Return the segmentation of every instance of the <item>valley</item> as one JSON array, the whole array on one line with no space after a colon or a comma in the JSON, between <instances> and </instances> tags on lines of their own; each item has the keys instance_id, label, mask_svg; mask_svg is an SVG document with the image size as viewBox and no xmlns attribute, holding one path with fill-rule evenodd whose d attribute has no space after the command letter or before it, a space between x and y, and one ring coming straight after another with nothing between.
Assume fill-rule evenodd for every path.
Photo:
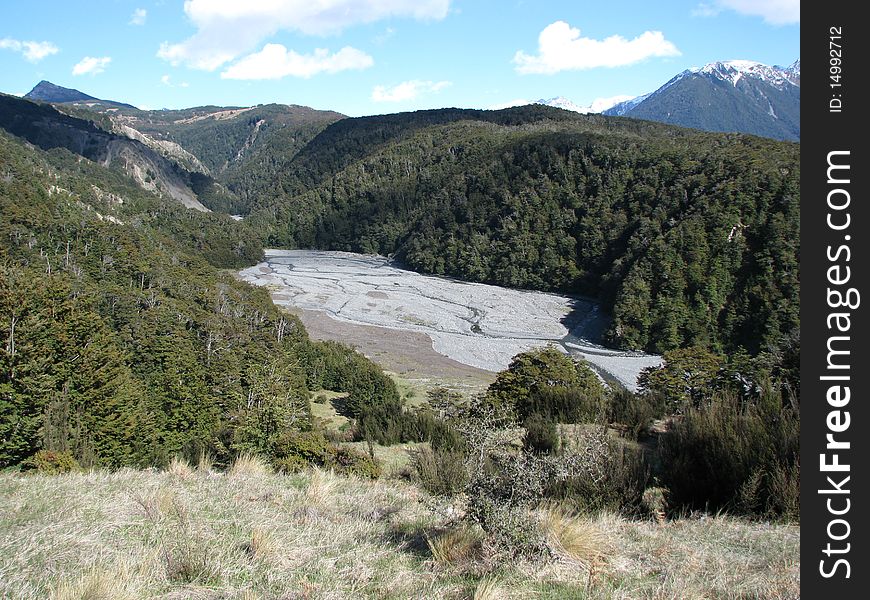
<instances>
[{"instance_id":1,"label":"valley","mask_svg":"<svg viewBox=\"0 0 870 600\"><path fill-rule=\"evenodd\" d=\"M387 257L340 252L300 250L266 250L266 261L239 272L243 280L269 289L273 300L279 306L324 313L337 324L330 328L335 339L344 340L343 325L375 327L367 333L379 339L394 338L393 331L421 333L429 338L430 348L420 348L424 355L431 348L436 353L460 364L486 371L497 372L505 369L515 354L550 344L585 359L601 372L631 390L635 390L637 377L642 369L661 364L660 356L605 349L599 342L606 323L597 303L585 299L529 290L520 290L424 275L401 268Z\"/></svg>"}]
</instances>

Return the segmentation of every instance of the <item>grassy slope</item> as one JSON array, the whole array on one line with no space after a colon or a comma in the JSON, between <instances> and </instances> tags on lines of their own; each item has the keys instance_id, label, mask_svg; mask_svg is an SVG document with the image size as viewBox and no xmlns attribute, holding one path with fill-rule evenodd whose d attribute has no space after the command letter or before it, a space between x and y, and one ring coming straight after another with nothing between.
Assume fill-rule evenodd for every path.
<instances>
[{"instance_id":1,"label":"grassy slope","mask_svg":"<svg viewBox=\"0 0 870 600\"><path fill-rule=\"evenodd\" d=\"M114 473L96 472L49 477L0 473L0 597L29 598L361 598L791 598L799 596L799 527L751 523L724 517L680 520L662 525L600 516L590 526L604 535L598 544L609 556L591 577L582 566L567 559L545 562L519 561L491 555L449 564L432 558L424 539L448 523L434 501L413 485L396 481L365 482L320 472L280 477L249 467L227 475L176 468L166 472L122 470Z\"/></svg>"}]
</instances>

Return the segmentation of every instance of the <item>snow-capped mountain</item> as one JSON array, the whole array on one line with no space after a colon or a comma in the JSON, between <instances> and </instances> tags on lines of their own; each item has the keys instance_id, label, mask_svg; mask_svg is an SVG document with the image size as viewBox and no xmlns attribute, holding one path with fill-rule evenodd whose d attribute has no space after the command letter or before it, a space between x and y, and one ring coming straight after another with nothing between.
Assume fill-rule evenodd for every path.
<instances>
[{"instance_id":1,"label":"snow-capped mountain","mask_svg":"<svg viewBox=\"0 0 870 600\"><path fill-rule=\"evenodd\" d=\"M663 122L712 131L737 132L749 133L779 139L796 141L800 139L800 60L787 67L771 66L749 60L730 60L710 63L700 68L693 68L681 72L652 93L623 102L603 111L606 115L626 116Z\"/></svg>"},{"instance_id":2,"label":"snow-capped mountain","mask_svg":"<svg viewBox=\"0 0 870 600\"><path fill-rule=\"evenodd\" d=\"M535 104L540 104L559 108L585 114L590 113L601 113L614 106L631 98L630 96L623 95L606 98L598 98L588 105L579 105L568 99L561 96L548 99L540 99L533 102Z\"/></svg>"}]
</instances>

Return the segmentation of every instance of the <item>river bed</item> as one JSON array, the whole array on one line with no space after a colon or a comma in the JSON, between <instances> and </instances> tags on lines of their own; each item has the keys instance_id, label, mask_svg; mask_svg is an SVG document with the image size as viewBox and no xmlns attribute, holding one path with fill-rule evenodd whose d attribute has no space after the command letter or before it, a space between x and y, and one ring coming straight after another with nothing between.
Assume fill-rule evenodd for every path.
<instances>
[{"instance_id":1,"label":"river bed","mask_svg":"<svg viewBox=\"0 0 870 600\"><path fill-rule=\"evenodd\" d=\"M250 283L268 288L275 304L293 309L322 312L338 322L426 334L435 352L465 365L492 372L502 371L517 353L549 344L587 360L606 377L611 377L630 389L635 390L637 376L643 368L660 364L659 356L610 350L597 343L607 322L594 301L542 292L512 289L419 274L402 268L386 257L329 251L293 250L266 250L266 261L241 271L239 276Z\"/></svg>"}]
</instances>

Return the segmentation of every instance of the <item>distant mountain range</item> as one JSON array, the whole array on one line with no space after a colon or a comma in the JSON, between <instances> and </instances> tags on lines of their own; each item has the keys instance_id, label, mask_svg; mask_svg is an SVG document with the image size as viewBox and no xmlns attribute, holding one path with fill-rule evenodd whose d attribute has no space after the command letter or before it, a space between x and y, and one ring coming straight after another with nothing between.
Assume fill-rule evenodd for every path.
<instances>
[{"instance_id":1,"label":"distant mountain range","mask_svg":"<svg viewBox=\"0 0 870 600\"><path fill-rule=\"evenodd\" d=\"M653 92L618 104L604 111L604 115L633 117L717 132L743 132L783 140L800 141L800 59L788 67L769 66L756 62L740 60L709 63L703 67L683 71Z\"/></svg>"},{"instance_id":2,"label":"distant mountain range","mask_svg":"<svg viewBox=\"0 0 870 600\"><path fill-rule=\"evenodd\" d=\"M632 98L625 96L597 99L589 105L580 105L562 96L529 102L581 113L599 113L610 116L625 116L711 131L748 133L788 141L800 141L800 59L788 67L770 66L747 60L717 61L681 72L653 92ZM526 102L518 100L508 105L519 105Z\"/></svg>"},{"instance_id":3,"label":"distant mountain range","mask_svg":"<svg viewBox=\"0 0 870 600\"><path fill-rule=\"evenodd\" d=\"M105 100L94 97L75 89L67 88L42 80L29 92L23 97L27 99L52 103L71 103L94 104L104 104L109 106L135 109L135 106L128 104L109 100Z\"/></svg>"},{"instance_id":4,"label":"distant mountain range","mask_svg":"<svg viewBox=\"0 0 870 600\"><path fill-rule=\"evenodd\" d=\"M561 96L552 98L535 100L534 104L539 104L563 109L585 114L594 113L601 113L618 104L630 99L630 96L618 96L610 98L601 98L594 100L590 105L579 105L564 97Z\"/></svg>"}]
</instances>

